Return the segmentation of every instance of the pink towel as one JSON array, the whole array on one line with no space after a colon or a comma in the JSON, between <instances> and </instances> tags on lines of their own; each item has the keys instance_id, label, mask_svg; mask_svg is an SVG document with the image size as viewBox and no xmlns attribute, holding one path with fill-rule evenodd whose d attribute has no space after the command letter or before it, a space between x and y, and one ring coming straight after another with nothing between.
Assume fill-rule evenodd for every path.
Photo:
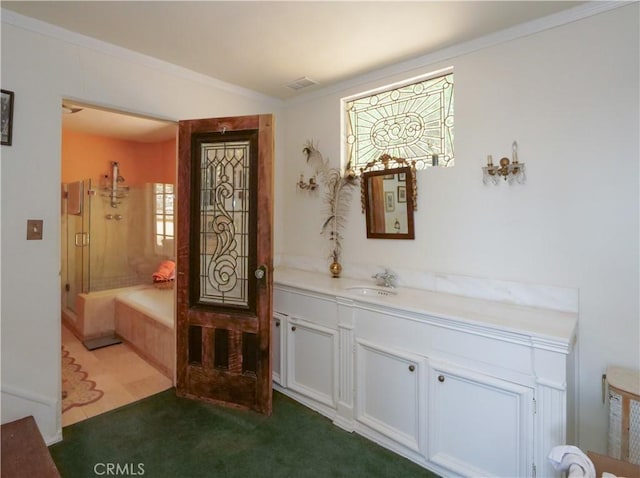
<instances>
[{"instance_id":1,"label":"pink towel","mask_svg":"<svg viewBox=\"0 0 640 478\"><path fill-rule=\"evenodd\" d=\"M166 260L160 263L157 271L152 274L152 277L155 282L162 281L167 281L175 279L175 262Z\"/></svg>"}]
</instances>

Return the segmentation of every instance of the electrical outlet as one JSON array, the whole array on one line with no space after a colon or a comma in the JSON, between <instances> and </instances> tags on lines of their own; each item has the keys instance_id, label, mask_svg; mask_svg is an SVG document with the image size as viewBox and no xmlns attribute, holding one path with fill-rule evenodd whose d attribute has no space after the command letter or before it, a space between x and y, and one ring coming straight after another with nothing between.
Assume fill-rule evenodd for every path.
<instances>
[{"instance_id":1,"label":"electrical outlet","mask_svg":"<svg viewBox=\"0 0 640 478\"><path fill-rule=\"evenodd\" d=\"M42 240L43 236L43 220L29 219L27 221L27 240Z\"/></svg>"}]
</instances>

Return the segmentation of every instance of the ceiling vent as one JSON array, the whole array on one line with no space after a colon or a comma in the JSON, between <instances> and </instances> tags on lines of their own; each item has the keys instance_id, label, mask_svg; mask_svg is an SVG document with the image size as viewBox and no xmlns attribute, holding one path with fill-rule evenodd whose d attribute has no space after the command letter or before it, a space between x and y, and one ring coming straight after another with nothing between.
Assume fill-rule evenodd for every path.
<instances>
[{"instance_id":1,"label":"ceiling vent","mask_svg":"<svg viewBox=\"0 0 640 478\"><path fill-rule=\"evenodd\" d=\"M302 77L300 78L295 80L286 85L289 88L293 90L300 90L307 87L317 84L318 83L306 77Z\"/></svg>"}]
</instances>

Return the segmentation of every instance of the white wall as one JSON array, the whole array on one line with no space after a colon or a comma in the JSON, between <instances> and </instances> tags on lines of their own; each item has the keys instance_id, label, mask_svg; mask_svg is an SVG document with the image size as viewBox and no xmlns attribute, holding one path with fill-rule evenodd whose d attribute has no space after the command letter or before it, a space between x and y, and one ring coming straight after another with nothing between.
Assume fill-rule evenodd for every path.
<instances>
[{"instance_id":1,"label":"white wall","mask_svg":"<svg viewBox=\"0 0 640 478\"><path fill-rule=\"evenodd\" d=\"M218 82L103 44L80 37L3 10L2 15L2 88L15 91L13 146L2 146L1 174L2 262L1 346L2 356L2 423L33 413L47 443L60 438L60 296L59 292L60 240L61 99L70 98L94 104L171 120L269 113L275 114L276 135L281 121L282 102ZM44 220L44 237L42 241L26 241L26 219L39 218ZM282 142L276 137L276 158ZM277 217L275 231L282 230ZM87 49L77 44L93 45Z\"/></svg>"},{"instance_id":2,"label":"white wall","mask_svg":"<svg viewBox=\"0 0 640 478\"><path fill-rule=\"evenodd\" d=\"M343 248L348 263L397 267L580 289L580 446L603 452L606 438L606 413L600 399L600 376L609 364L640 367L638 308L638 155L638 70L638 3L559 27L442 61L416 61L386 70L384 78L368 75L343 87L283 104L172 69L122 54L115 48L86 48L32 31L58 31L2 10L2 87L16 92L13 146L1 148L1 244L2 422L33 412L48 442L57 439L60 431L60 319L59 274L60 102L63 97L169 119L265 113L276 113L276 253L324 261L328 254L327 242L321 235L320 196L297 192L294 185L305 165L301 151L305 139L317 139L321 152L337 166L341 154L339 98L388 83L453 65L456 84L456 167L419 172L419 199L415 241L367 240L357 192L354 196ZM527 164L528 180L524 186L483 186L480 168L487 154L508 155L514 138L520 143L520 160ZM44 241L25 241L25 221L29 218L44 218Z\"/></svg>"},{"instance_id":3,"label":"white wall","mask_svg":"<svg viewBox=\"0 0 640 478\"><path fill-rule=\"evenodd\" d=\"M367 76L347 86L287 102L285 152L288 163L285 173L284 254L323 262L328 254L327 241L320 235L322 202L321 196L295 190L294 184L301 172L308 173L301 150L306 139L318 140L318 149L338 167L341 155L340 98L449 66L455 67L455 167L419 171L415 242L366 239L365 221L360 211L359 194L355 194L343 247L344 275L349 275L348 263L388 266L527 283L579 289L579 445L586 449L605 451L607 416L601 400L600 376L610 364L640 368L639 291L639 78L638 3L438 62L429 61L391 68L385 78ZM512 140L519 141L519 159L527 165L527 182L523 185L483 186L481 168L489 153L495 158L510 156Z\"/></svg>"}]
</instances>

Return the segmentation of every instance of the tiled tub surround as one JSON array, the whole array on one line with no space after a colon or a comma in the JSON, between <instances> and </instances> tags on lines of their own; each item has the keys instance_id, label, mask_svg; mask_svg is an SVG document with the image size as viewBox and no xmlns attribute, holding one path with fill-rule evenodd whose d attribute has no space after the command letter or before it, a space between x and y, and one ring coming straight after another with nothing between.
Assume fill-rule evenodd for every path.
<instances>
[{"instance_id":1,"label":"tiled tub surround","mask_svg":"<svg viewBox=\"0 0 640 478\"><path fill-rule=\"evenodd\" d=\"M274 273L274 378L280 390L332 419L336 425L363 435L444 476L557 476L545 459L551 447L572 442L575 347L578 313L484 299L431 290L397 287L395 296L362 296L347 289L352 286L374 285L372 279L331 278L328 273L279 267ZM505 293L531 300L538 298L569 308L572 302L571 291L537 288L513 284ZM437 286L455 283L455 290L472 286L473 281L436 281ZM488 286L481 293L496 294L496 290Z\"/></svg>"},{"instance_id":2,"label":"tiled tub surround","mask_svg":"<svg viewBox=\"0 0 640 478\"><path fill-rule=\"evenodd\" d=\"M133 286L131 287L119 288L87 293L78 294L76 298L76 305L77 315L67 309L63 311L62 317L65 322L79 339L83 341L105 336L113 333L115 329L115 297L120 294L126 294L132 291L146 288L150 286Z\"/></svg>"},{"instance_id":3,"label":"tiled tub surround","mask_svg":"<svg viewBox=\"0 0 640 478\"><path fill-rule=\"evenodd\" d=\"M135 286L131 287L94 292L87 294L79 294L77 302L78 315L73 314L68 311L63 311L63 319L79 339L86 340L115 333L128 343L132 348L169 378L173 379L175 363L174 302L174 290L158 290L151 286Z\"/></svg>"},{"instance_id":4,"label":"tiled tub surround","mask_svg":"<svg viewBox=\"0 0 640 478\"><path fill-rule=\"evenodd\" d=\"M128 343L132 348L169 378L173 380L175 368L174 298L174 293L173 289L159 290L151 287L117 295L115 299L115 328L116 334Z\"/></svg>"}]
</instances>

